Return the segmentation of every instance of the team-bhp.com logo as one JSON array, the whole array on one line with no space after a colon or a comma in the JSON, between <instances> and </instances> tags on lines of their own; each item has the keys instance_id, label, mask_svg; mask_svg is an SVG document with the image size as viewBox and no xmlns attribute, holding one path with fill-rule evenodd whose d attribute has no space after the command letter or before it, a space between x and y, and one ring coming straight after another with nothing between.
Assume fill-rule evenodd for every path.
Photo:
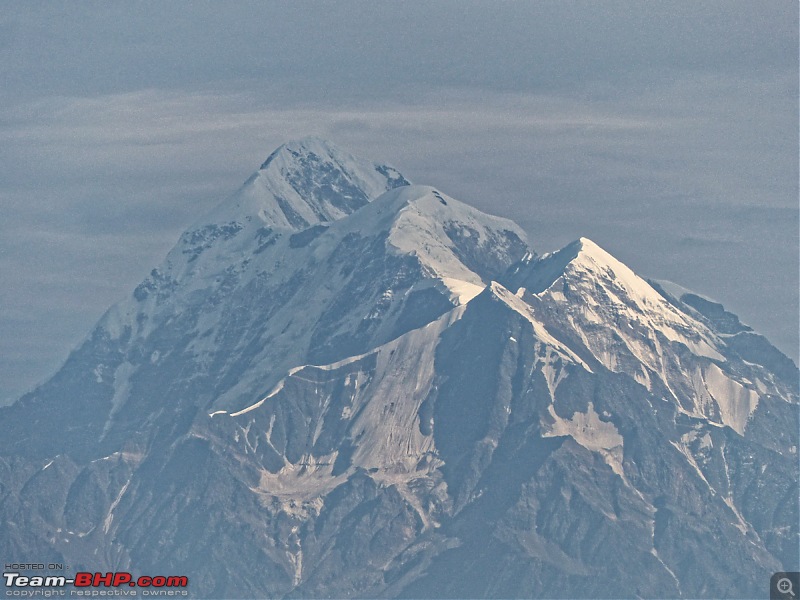
<instances>
[{"instance_id":1,"label":"team-bhp.com logo","mask_svg":"<svg viewBox=\"0 0 800 600\"><path fill-rule=\"evenodd\" d=\"M135 578L128 572L112 572L102 573L78 572L71 579L62 575L56 576L23 575L17 572L3 572L6 588L6 596L19 597L46 597L67 595L67 586L73 586L69 591L70 596L178 596L187 596L188 576L140 576Z\"/></svg>"}]
</instances>

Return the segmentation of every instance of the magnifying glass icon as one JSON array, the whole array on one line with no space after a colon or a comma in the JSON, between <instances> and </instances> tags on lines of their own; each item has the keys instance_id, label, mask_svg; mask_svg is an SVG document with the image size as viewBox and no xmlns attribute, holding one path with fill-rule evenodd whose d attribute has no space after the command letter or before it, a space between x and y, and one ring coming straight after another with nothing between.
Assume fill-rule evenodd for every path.
<instances>
[{"instance_id":1,"label":"magnifying glass icon","mask_svg":"<svg viewBox=\"0 0 800 600\"><path fill-rule=\"evenodd\" d=\"M794 598L795 596L793 592L793 586L792 582L789 578L783 577L777 581L776 586L778 591L782 594L787 594Z\"/></svg>"}]
</instances>

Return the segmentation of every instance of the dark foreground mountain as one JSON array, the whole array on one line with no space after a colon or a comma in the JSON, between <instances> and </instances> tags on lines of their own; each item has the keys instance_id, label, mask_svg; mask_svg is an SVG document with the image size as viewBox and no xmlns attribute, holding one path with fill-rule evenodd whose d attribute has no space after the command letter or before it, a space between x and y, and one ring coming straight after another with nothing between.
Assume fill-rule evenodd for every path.
<instances>
[{"instance_id":1,"label":"dark foreground mountain","mask_svg":"<svg viewBox=\"0 0 800 600\"><path fill-rule=\"evenodd\" d=\"M73 570L188 575L193 597L765 597L772 572L798 568L798 369L789 359L718 304L666 284L645 281L587 238L538 258L515 223L480 213L431 187L410 185L396 170L352 157L321 140L306 140L280 147L238 193L186 232L161 265L124 301L110 310L54 377L0 413L0 554L8 561L66 563Z\"/></svg>"}]
</instances>

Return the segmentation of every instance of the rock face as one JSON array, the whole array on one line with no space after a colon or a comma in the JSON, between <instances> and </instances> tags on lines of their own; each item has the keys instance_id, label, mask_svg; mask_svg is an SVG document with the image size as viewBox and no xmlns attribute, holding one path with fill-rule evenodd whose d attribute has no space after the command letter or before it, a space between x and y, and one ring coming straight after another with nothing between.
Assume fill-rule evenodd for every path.
<instances>
[{"instance_id":1,"label":"rock face","mask_svg":"<svg viewBox=\"0 0 800 600\"><path fill-rule=\"evenodd\" d=\"M788 358L714 302L666 284L644 280L587 238L554 253L537 258L514 223L484 214L430 187L410 185L396 170L355 158L321 140L309 139L279 147L240 191L188 230L160 266L124 301L110 310L54 377L0 413L0 555L69 565L74 570L188 575L194 597L752 597L765 595L771 573L798 567L798 369Z\"/></svg>"}]
</instances>

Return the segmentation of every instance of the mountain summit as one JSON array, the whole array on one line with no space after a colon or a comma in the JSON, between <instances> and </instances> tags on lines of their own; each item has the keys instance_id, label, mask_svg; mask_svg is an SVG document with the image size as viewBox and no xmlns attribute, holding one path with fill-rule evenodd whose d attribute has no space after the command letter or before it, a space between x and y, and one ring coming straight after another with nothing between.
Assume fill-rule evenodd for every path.
<instances>
[{"instance_id":1,"label":"mountain summit","mask_svg":"<svg viewBox=\"0 0 800 600\"><path fill-rule=\"evenodd\" d=\"M325 140L311 137L285 143L274 151L233 197L225 201L203 220L202 225L236 222L249 218L258 218L266 226L283 229L302 230L310 226L337 220L352 213L388 190L410 184L397 170L389 166L377 164L355 157Z\"/></svg>"},{"instance_id":2,"label":"mountain summit","mask_svg":"<svg viewBox=\"0 0 800 600\"><path fill-rule=\"evenodd\" d=\"M487 215L431 186L411 185L398 171L350 155L313 137L279 147L239 191L186 231L164 260L125 300L111 308L52 378L0 413L0 549L6 556L69 564L74 571L186 574L195 597L751 597L765 595L772 572L796 569L798 562L798 371L794 363L720 305L679 288L646 280L585 237L554 253L537 256L513 221Z\"/></svg>"}]
</instances>

